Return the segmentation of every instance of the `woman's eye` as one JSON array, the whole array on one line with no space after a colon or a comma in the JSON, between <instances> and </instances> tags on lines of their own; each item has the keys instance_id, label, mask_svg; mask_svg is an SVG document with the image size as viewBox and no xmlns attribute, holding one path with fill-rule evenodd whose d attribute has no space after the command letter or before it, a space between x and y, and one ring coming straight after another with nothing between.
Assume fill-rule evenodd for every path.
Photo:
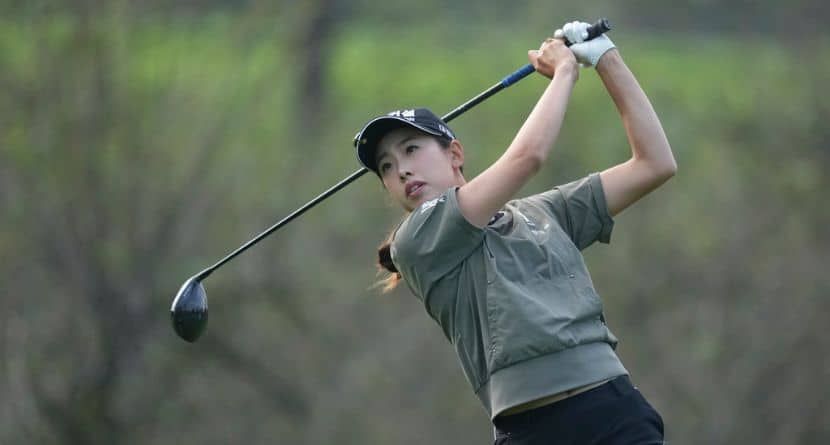
<instances>
[{"instance_id":1,"label":"woman's eye","mask_svg":"<svg viewBox=\"0 0 830 445\"><path fill-rule=\"evenodd\" d=\"M410 145L406 147L406 153L410 153L417 149L418 147L415 145Z\"/></svg>"}]
</instances>

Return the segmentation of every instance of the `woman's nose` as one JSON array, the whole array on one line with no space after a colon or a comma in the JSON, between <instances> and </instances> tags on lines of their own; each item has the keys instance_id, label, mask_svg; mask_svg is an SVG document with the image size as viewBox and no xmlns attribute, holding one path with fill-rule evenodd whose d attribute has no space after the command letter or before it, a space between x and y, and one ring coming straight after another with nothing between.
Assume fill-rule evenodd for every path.
<instances>
[{"instance_id":1,"label":"woman's nose","mask_svg":"<svg viewBox=\"0 0 830 445\"><path fill-rule=\"evenodd\" d=\"M411 170L406 163L400 163L398 166L398 173L401 180L406 180L406 178L412 175Z\"/></svg>"}]
</instances>

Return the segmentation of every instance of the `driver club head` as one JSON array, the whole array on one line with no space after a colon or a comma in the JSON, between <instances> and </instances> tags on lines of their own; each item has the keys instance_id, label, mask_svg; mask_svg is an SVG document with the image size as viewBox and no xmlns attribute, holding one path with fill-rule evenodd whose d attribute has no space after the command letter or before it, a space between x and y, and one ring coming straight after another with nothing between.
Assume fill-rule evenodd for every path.
<instances>
[{"instance_id":1,"label":"driver club head","mask_svg":"<svg viewBox=\"0 0 830 445\"><path fill-rule=\"evenodd\" d=\"M182 286L173 301L171 309L171 318L175 332L183 339L189 342L193 342L198 339L205 329L207 324L208 316L208 308L206 294L199 278L194 276L187 280Z\"/></svg>"}]
</instances>

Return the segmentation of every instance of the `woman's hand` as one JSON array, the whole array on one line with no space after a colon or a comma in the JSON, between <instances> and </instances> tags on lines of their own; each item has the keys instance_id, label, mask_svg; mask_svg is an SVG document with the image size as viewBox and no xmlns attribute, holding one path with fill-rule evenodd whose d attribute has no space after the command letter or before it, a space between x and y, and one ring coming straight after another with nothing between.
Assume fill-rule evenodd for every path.
<instances>
[{"instance_id":1,"label":"woman's hand","mask_svg":"<svg viewBox=\"0 0 830 445\"><path fill-rule=\"evenodd\" d=\"M569 48L574 54L578 62L587 67L595 67L604 54L615 47L612 41L604 34L598 36L591 40L585 41L588 36L588 29L591 25L585 22L574 21L565 24L562 28L555 31L554 37L558 39L565 39L573 44Z\"/></svg>"},{"instance_id":2,"label":"woman's hand","mask_svg":"<svg viewBox=\"0 0 830 445\"><path fill-rule=\"evenodd\" d=\"M565 70L571 70L578 73L577 65L577 61L572 51L567 47L562 39L547 38L541 45L539 50L528 50L528 58L538 73L552 79L556 72L561 72Z\"/></svg>"}]
</instances>

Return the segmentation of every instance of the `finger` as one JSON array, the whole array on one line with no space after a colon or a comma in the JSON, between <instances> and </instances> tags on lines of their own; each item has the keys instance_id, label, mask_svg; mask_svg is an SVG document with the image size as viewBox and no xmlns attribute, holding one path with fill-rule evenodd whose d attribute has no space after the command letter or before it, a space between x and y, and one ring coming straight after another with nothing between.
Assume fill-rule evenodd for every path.
<instances>
[{"instance_id":1,"label":"finger","mask_svg":"<svg viewBox=\"0 0 830 445\"><path fill-rule=\"evenodd\" d=\"M554 37L555 39L559 39L561 40L565 38L565 34L563 30L561 29L557 29L554 33Z\"/></svg>"},{"instance_id":2,"label":"finger","mask_svg":"<svg viewBox=\"0 0 830 445\"><path fill-rule=\"evenodd\" d=\"M576 43L582 42L584 39L582 32L581 23L578 21L573 21L572 24L572 28L573 42Z\"/></svg>"},{"instance_id":3,"label":"finger","mask_svg":"<svg viewBox=\"0 0 830 445\"><path fill-rule=\"evenodd\" d=\"M539 55L539 51L537 50L528 50L528 57L529 61L534 65L535 68Z\"/></svg>"},{"instance_id":4,"label":"finger","mask_svg":"<svg viewBox=\"0 0 830 445\"><path fill-rule=\"evenodd\" d=\"M578 43L582 41L582 35L580 25L578 21L574 21L570 23L569 31L570 30L569 36L569 40L573 43Z\"/></svg>"},{"instance_id":5,"label":"finger","mask_svg":"<svg viewBox=\"0 0 830 445\"><path fill-rule=\"evenodd\" d=\"M576 22L576 28L577 30L578 28L581 41L583 41L587 39L589 34L588 31L589 26L590 28L590 24L586 22L583 22L579 21L581 22Z\"/></svg>"},{"instance_id":6,"label":"finger","mask_svg":"<svg viewBox=\"0 0 830 445\"><path fill-rule=\"evenodd\" d=\"M563 28L563 30L565 34L566 39L572 43L578 43L578 41L576 33L574 29L574 22L568 22Z\"/></svg>"},{"instance_id":7,"label":"finger","mask_svg":"<svg viewBox=\"0 0 830 445\"><path fill-rule=\"evenodd\" d=\"M545 39L540 46L539 51L540 53L544 51L546 48L550 47L553 43L557 41L558 40L551 37L549 37Z\"/></svg>"}]
</instances>

